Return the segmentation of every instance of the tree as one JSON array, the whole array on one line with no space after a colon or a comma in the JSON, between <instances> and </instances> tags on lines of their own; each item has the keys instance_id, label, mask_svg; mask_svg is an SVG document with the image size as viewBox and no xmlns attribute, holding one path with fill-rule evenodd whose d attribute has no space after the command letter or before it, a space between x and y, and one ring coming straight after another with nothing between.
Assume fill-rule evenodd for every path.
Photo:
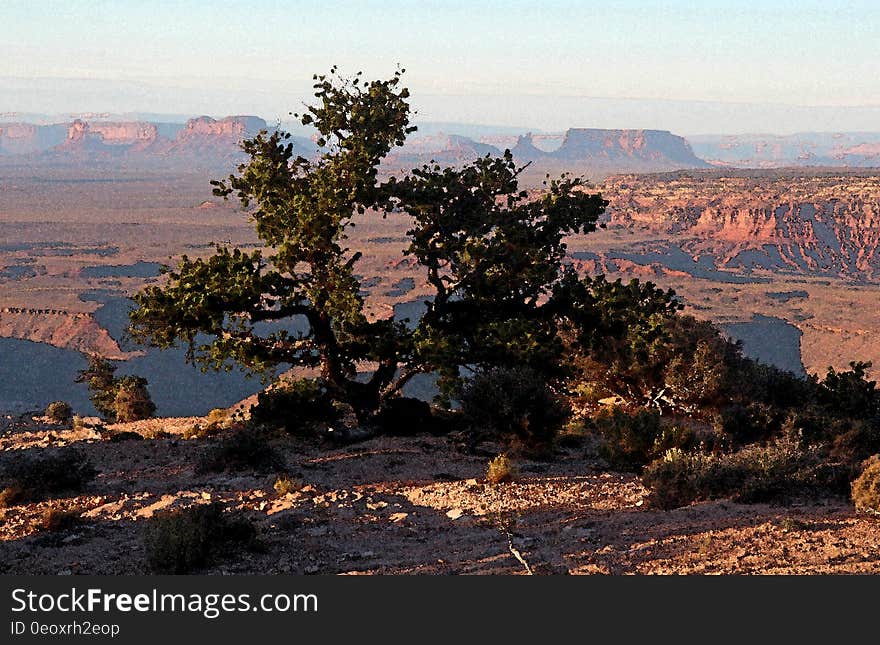
<instances>
[{"instance_id":1,"label":"tree","mask_svg":"<svg viewBox=\"0 0 880 645\"><path fill-rule=\"evenodd\" d=\"M96 354L90 354L88 358L88 365L86 369L80 371L75 380L77 382L86 383L90 393L90 400L97 411L102 417L109 421L115 421L115 403L117 379L115 375L117 367L108 360Z\"/></svg>"},{"instance_id":2,"label":"tree","mask_svg":"<svg viewBox=\"0 0 880 645\"><path fill-rule=\"evenodd\" d=\"M87 368L79 372L75 382L86 382L90 392L90 400L100 415L108 422L126 422L144 419L153 416L155 408L147 389L147 381L144 377L131 376L115 377L117 366L101 356L94 354L89 356Z\"/></svg>"},{"instance_id":3,"label":"tree","mask_svg":"<svg viewBox=\"0 0 880 645\"><path fill-rule=\"evenodd\" d=\"M116 421L120 423L127 423L150 418L154 415L156 407L151 398L147 386L147 381L144 377L130 376L125 376L118 379L115 390L114 407Z\"/></svg>"},{"instance_id":4,"label":"tree","mask_svg":"<svg viewBox=\"0 0 880 645\"><path fill-rule=\"evenodd\" d=\"M264 132L242 144L249 158L228 180L213 182L217 196L236 196L251 218L264 248L251 253L219 246L208 259L183 258L162 286L149 286L135 297L137 308L131 313L131 334L140 341L162 347L185 343L189 358L207 369L231 369L235 363L248 372L271 375L280 364L318 368L331 398L350 404L361 421L366 421L417 372L439 371L447 384L455 383L462 365L477 370L499 365L523 363L545 371L563 348L557 337L554 285L561 279L566 234L592 232L607 202L585 192L582 180L564 177L550 183L547 191L536 200L517 188L518 170L509 151L501 158L486 157L460 168L421 167L402 179L378 180L381 160L415 128L409 124L408 90L401 86L402 69L389 80L363 81L360 74L351 79L338 78L334 68L329 75L314 76L316 103L299 117L303 124L316 127L322 152L316 160L294 157L286 132ZM424 317L413 328L390 319L367 321L360 282L353 269L362 254L345 246L354 215L370 211L396 217L408 215L412 223L407 254L418 261L435 292ZM300 320L299 331L285 329L261 333L256 323ZM373 368L366 380L356 380L358 369Z\"/></svg>"}]
</instances>

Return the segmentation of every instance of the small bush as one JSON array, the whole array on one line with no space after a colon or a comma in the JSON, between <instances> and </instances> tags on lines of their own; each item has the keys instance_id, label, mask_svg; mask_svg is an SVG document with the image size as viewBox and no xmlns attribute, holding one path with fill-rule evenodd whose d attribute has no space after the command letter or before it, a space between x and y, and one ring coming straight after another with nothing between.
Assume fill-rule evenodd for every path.
<instances>
[{"instance_id":1,"label":"small bush","mask_svg":"<svg viewBox=\"0 0 880 645\"><path fill-rule=\"evenodd\" d=\"M25 496L22 490L17 485L11 485L13 486L8 486L0 490L0 508L7 508L18 504L24 500Z\"/></svg>"},{"instance_id":2,"label":"small bush","mask_svg":"<svg viewBox=\"0 0 880 645\"><path fill-rule=\"evenodd\" d=\"M874 455L865 462L862 472L851 484L851 497L857 511L880 514L880 455Z\"/></svg>"},{"instance_id":3,"label":"small bush","mask_svg":"<svg viewBox=\"0 0 880 645\"><path fill-rule=\"evenodd\" d=\"M43 514L40 521L40 526L43 530L51 532L67 531L77 527L83 523L80 510L76 509L67 510L51 509L47 509Z\"/></svg>"},{"instance_id":4,"label":"small bush","mask_svg":"<svg viewBox=\"0 0 880 645\"><path fill-rule=\"evenodd\" d=\"M660 415L656 410L641 409L632 414L617 408L613 408L598 415L593 422L602 440L598 453L614 467L634 471L649 462L657 458L670 448L688 448L696 443L695 434L689 429L677 426L663 426Z\"/></svg>"},{"instance_id":5,"label":"small bush","mask_svg":"<svg viewBox=\"0 0 880 645\"><path fill-rule=\"evenodd\" d=\"M847 426L846 430L834 436L832 441L831 456L853 465L860 464L873 455L880 453L880 418L874 418L870 420L856 420Z\"/></svg>"},{"instance_id":6,"label":"small bush","mask_svg":"<svg viewBox=\"0 0 880 645\"><path fill-rule=\"evenodd\" d=\"M71 406L67 402L61 401L56 401L49 404L45 411L45 416L54 423L63 424L69 423L72 419L73 415Z\"/></svg>"},{"instance_id":7,"label":"small bush","mask_svg":"<svg viewBox=\"0 0 880 645\"><path fill-rule=\"evenodd\" d=\"M148 523L145 535L148 568L157 573L182 574L204 567L218 558L232 555L237 549L253 547L256 536L256 529L252 523L243 518L235 518L224 512L220 504L215 503L157 514Z\"/></svg>"},{"instance_id":8,"label":"small bush","mask_svg":"<svg viewBox=\"0 0 880 645\"><path fill-rule=\"evenodd\" d=\"M251 407L251 420L254 424L282 428L290 434L301 436L313 435L321 423L329 423L336 419L337 411L324 386L318 379L299 379L292 382L280 384L275 387L259 393L257 404Z\"/></svg>"},{"instance_id":9,"label":"small bush","mask_svg":"<svg viewBox=\"0 0 880 645\"><path fill-rule=\"evenodd\" d=\"M72 419L72 424L73 430L77 431L81 431L85 429L85 423L82 417L78 415L74 415Z\"/></svg>"},{"instance_id":10,"label":"small bush","mask_svg":"<svg viewBox=\"0 0 880 645\"><path fill-rule=\"evenodd\" d=\"M783 440L770 446L750 446L733 453L719 454L690 453L679 449L669 450L664 456L648 465L642 475L642 482L651 489L651 502L657 506L666 509L687 505L695 501L727 498L746 503L762 502L807 493L841 493L846 484L848 468L826 462L815 449L804 449L794 442Z\"/></svg>"},{"instance_id":11,"label":"small bush","mask_svg":"<svg viewBox=\"0 0 880 645\"><path fill-rule=\"evenodd\" d=\"M547 384L536 372L528 368L497 368L477 375L466 384L460 399L462 410L470 428L477 434L508 441L516 440L530 447L549 445L570 415L570 408Z\"/></svg>"},{"instance_id":12,"label":"small bush","mask_svg":"<svg viewBox=\"0 0 880 645\"><path fill-rule=\"evenodd\" d=\"M209 448L202 456L197 465L197 472L202 473L212 472L235 471L269 472L283 470L285 466L284 461L280 453L267 443L265 437L248 431L238 431Z\"/></svg>"},{"instance_id":13,"label":"small bush","mask_svg":"<svg viewBox=\"0 0 880 645\"><path fill-rule=\"evenodd\" d=\"M147 386L147 380L141 377L127 376L118 379L114 404L116 422L123 423L138 421L150 418L154 415L156 407L151 398Z\"/></svg>"},{"instance_id":14,"label":"small bush","mask_svg":"<svg viewBox=\"0 0 880 645\"><path fill-rule=\"evenodd\" d=\"M92 465L78 450L66 449L53 455L37 457L19 457L7 464L3 474L8 488L20 490L20 501L39 501L52 495L64 492L79 492L85 484L94 479L96 472Z\"/></svg>"},{"instance_id":15,"label":"small bush","mask_svg":"<svg viewBox=\"0 0 880 645\"><path fill-rule=\"evenodd\" d=\"M488 465L486 476L486 480L492 484L497 484L507 482L512 482L516 476L516 472L513 464L506 454L502 453L491 460Z\"/></svg>"},{"instance_id":16,"label":"small bush","mask_svg":"<svg viewBox=\"0 0 880 645\"><path fill-rule=\"evenodd\" d=\"M273 489L277 495L282 496L295 492L301 487L300 483L286 475L282 475L277 478L273 485Z\"/></svg>"}]
</instances>

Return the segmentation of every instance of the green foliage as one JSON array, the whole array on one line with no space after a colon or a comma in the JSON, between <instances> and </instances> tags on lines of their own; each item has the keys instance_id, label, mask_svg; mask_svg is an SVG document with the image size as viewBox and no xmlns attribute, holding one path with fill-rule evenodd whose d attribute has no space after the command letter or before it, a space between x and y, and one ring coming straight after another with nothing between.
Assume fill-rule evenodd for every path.
<instances>
[{"instance_id":1,"label":"green foliage","mask_svg":"<svg viewBox=\"0 0 880 645\"><path fill-rule=\"evenodd\" d=\"M656 410L639 409L635 414L616 408L598 414L592 421L602 440L598 453L615 468L636 471L645 464L657 458L671 448L691 448L698 442L693 431L678 425L663 425L660 415Z\"/></svg>"},{"instance_id":2,"label":"green foliage","mask_svg":"<svg viewBox=\"0 0 880 645\"><path fill-rule=\"evenodd\" d=\"M253 432L240 430L210 446L202 455L197 463L196 472L201 473L232 471L268 472L285 470L285 463L283 457L278 451L266 443L265 438L260 436Z\"/></svg>"},{"instance_id":3,"label":"green foliage","mask_svg":"<svg viewBox=\"0 0 880 645\"><path fill-rule=\"evenodd\" d=\"M851 490L851 497L857 511L880 514L880 455L874 455L866 461L860 474L852 483Z\"/></svg>"},{"instance_id":4,"label":"green foliage","mask_svg":"<svg viewBox=\"0 0 880 645\"><path fill-rule=\"evenodd\" d=\"M146 378L131 376L115 377L117 366L98 355L92 354L89 358L88 367L77 375L76 382L86 382L90 392L90 399L99 414L108 422L128 422L151 418L156 410L148 391Z\"/></svg>"},{"instance_id":5,"label":"green foliage","mask_svg":"<svg viewBox=\"0 0 880 645\"><path fill-rule=\"evenodd\" d=\"M3 480L12 497L15 502L39 501L60 493L71 492L80 492L87 483L94 479L97 471L80 451L67 447L58 452L37 456L15 454L15 459L8 461L3 470Z\"/></svg>"},{"instance_id":6,"label":"green foliage","mask_svg":"<svg viewBox=\"0 0 880 645\"><path fill-rule=\"evenodd\" d=\"M257 404L252 407L250 412L252 424L274 427L282 427L286 432L300 436L314 435L320 424L331 423L338 415L327 389L319 379L298 379L291 382L285 382L259 393Z\"/></svg>"},{"instance_id":7,"label":"green foliage","mask_svg":"<svg viewBox=\"0 0 880 645\"><path fill-rule=\"evenodd\" d=\"M818 385L818 401L834 413L855 418L866 418L880 414L880 392L876 388L876 381L869 381L866 377L866 371L872 366L871 362L850 362L851 370L839 372L830 367L825 378Z\"/></svg>"},{"instance_id":8,"label":"green foliage","mask_svg":"<svg viewBox=\"0 0 880 645\"><path fill-rule=\"evenodd\" d=\"M335 70L315 78L316 103L299 116L301 123L317 128L322 153L316 161L294 156L286 132L262 133L242 145L250 160L225 181L214 182L216 195L237 197L252 220L264 248L253 252L220 248L208 259L183 258L161 286L149 286L135 297L138 306L131 314L131 332L136 339L162 347L185 343L189 358L209 369L229 369L236 364L248 372L271 375L279 364L318 368L330 398L351 406L361 422L369 422L384 402L395 397L406 382L419 372L438 372L447 395L459 387L459 367L468 365L484 371L495 366L526 365L539 372L555 366L563 347L558 338L559 305L550 297L561 279L566 235L593 231L607 201L586 192L582 180L565 177L550 182L547 192L536 200L517 187L518 172L509 151L501 158L485 157L459 168L421 167L400 179L379 180L378 167L388 152L416 128L409 125L409 94L398 71L390 80L365 82L359 74L350 80L336 76ZM392 217L404 212L412 221L406 253L417 261L435 292L423 319L412 327L387 319L370 322L365 315L360 280L353 270L362 254L347 248L347 234L355 214L375 211ZM257 323L291 320L302 321L303 332L265 331ZM356 378L357 366L369 361L378 366L365 383Z\"/></svg>"},{"instance_id":9,"label":"green foliage","mask_svg":"<svg viewBox=\"0 0 880 645\"><path fill-rule=\"evenodd\" d=\"M73 414L71 406L67 402L61 401L56 401L49 404L45 411L45 416L53 422L60 424L71 422L73 418Z\"/></svg>"},{"instance_id":10,"label":"green foliage","mask_svg":"<svg viewBox=\"0 0 880 645\"><path fill-rule=\"evenodd\" d=\"M752 445L732 453L707 454L671 448L665 455L646 466L642 475L642 481L651 491L651 502L660 508L668 509L687 505L695 501L727 498L746 503L764 502L792 496L820 491L841 493L848 482L848 468L827 463L822 453L812 448L804 449L795 442L781 440L771 445Z\"/></svg>"},{"instance_id":11,"label":"green foliage","mask_svg":"<svg viewBox=\"0 0 880 645\"><path fill-rule=\"evenodd\" d=\"M145 534L145 541L148 567L152 572L164 574L183 574L202 568L220 558L234 555L240 549L253 548L257 531L251 522L241 517L234 517L224 511L219 503L199 505L182 510L176 510L157 514L149 520Z\"/></svg>"},{"instance_id":12,"label":"green foliage","mask_svg":"<svg viewBox=\"0 0 880 645\"><path fill-rule=\"evenodd\" d=\"M115 374L117 367L111 362L96 354L91 354L88 358L88 364L87 368L79 372L76 381L86 383L90 392L90 400L97 411L104 419L111 422L115 420L116 411L115 406L117 380Z\"/></svg>"},{"instance_id":13,"label":"green foliage","mask_svg":"<svg viewBox=\"0 0 880 645\"><path fill-rule=\"evenodd\" d=\"M116 395L114 401L115 418L117 422L124 423L137 421L149 418L154 415L156 407L151 399L147 386L147 382L145 378L133 376L124 376L116 381Z\"/></svg>"},{"instance_id":14,"label":"green foliage","mask_svg":"<svg viewBox=\"0 0 880 645\"><path fill-rule=\"evenodd\" d=\"M528 368L497 368L478 374L467 382L460 397L460 403L467 423L476 435L508 441L514 440L530 447L545 446L551 442L570 414L570 410L565 402L553 392L542 375Z\"/></svg>"}]
</instances>

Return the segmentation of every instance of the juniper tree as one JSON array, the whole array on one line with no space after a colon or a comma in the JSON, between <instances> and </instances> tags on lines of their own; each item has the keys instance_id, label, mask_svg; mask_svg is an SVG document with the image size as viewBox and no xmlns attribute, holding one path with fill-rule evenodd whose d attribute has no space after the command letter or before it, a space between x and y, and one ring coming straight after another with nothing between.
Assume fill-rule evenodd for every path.
<instances>
[{"instance_id":1,"label":"juniper tree","mask_svg":"<svg viewBox=\"0 0 880 645\"><path fill-rule=\"evenodd\" d=\"M551 183L537 200L518 188L518 170L509 151L499 158L485 157L457 169L427 165L400 179L379 180L379 166L388 153L411 133L409 91L401 85L402 69L387 80L363 81L360 74L349 80L338 77L333 69L329 75L314 76L316 101L298 119L317 130L320 153L314 160L295 155L286 132L264 132L242 144L249 159L225 180L213 182L216 196L239 198L264 248L252 252L218 246L212 257L192 259L184 256L177 267L166 271L166 281L136 294L131 329L134 338L161 347L186 344L189 359L208 369L230 369L236 364L250 373L270 374L281 364L319 369L325 387L334 399L350 404L363 422L416 373L438 371L452 383L463 365L475 369L522 363L543 370L554 363L563 348L557 337L558 300L552 294L561 277L566 234L592 232L607 202L586 192L580 179L564 177ZM425 316L413 326L389 319L367 320L361 282L354 269L363 252L348 248L348 233L356 213L379 217L380 212L390 217L410 217L408 255L416 260L434 291ZM266 332L258 323L297 320L305 324ZM358 371L369 371L366 378L356 379Z\"/></svg>"}]
</instances>

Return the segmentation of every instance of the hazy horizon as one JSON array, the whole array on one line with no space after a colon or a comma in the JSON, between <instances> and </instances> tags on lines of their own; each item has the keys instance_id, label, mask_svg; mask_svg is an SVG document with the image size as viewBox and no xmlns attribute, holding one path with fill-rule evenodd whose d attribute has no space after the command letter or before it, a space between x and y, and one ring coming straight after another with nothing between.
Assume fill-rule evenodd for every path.
<instances>
[{"instance_id":1,"label":"hazy horizon","mask_svg":"<svg viewBox=\"0 0 880 645\"><path fill-rule=\"evenodd\" d=\"M880 130L880 78L874 71L877 38L880 34L880 7L870 2L848 2L829 9L825 3L776 1L752 8L721 0L701 3L673 2L484 2L477 6L460 2L326 2L321 5L267 0L198 2L77 0L34 3L10 0L4 3L6 34L0 48L0 112L143 112L179 114L256 114L271 122L285 119L310 96L311 75L338 63L344 75L363 69L368 77L387 77L400 63L421 121L496 125L556 132L571 127L666 129L684 135Z\"/></svg>"}]
</instances>

